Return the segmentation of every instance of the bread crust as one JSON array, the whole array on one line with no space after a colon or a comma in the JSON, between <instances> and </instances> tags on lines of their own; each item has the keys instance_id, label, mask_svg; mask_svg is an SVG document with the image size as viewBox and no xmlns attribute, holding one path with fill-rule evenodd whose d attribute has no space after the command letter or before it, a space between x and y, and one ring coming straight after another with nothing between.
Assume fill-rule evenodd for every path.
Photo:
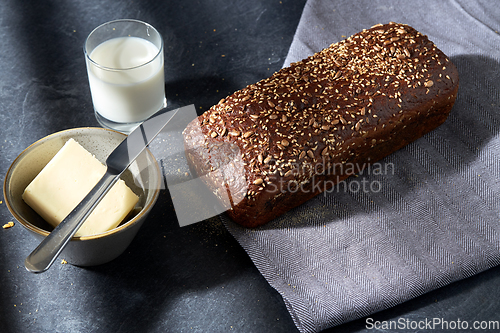
<instances>
[{"instance_id":1,"label":"bread crust","mask_svg":"<svg viewBox=\"0 0 500 333\"><path fill-rule=\"evenodd\" d=\"M196 173L205 176L207 186L222 199L226 198L227 214L236 222L247 227L260 226L337 184L370 163L374 163L434 129L445 121L456 99L459 81L457 69L447 57L424 35L407 25L392 22L367 29L275 73L270 77L237 91L221 101L189 124L183 132L188 161ZM344 168L348 164L355 168Z\"/></svg>"}]
</instances>

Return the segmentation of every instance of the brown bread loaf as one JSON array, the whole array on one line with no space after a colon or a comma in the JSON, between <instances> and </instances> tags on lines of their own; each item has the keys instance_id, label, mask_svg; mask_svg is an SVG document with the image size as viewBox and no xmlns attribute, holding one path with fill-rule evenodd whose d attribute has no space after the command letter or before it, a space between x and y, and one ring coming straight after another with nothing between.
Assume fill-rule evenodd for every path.
<instances>
[{"instance_id":1,"label":"brown bread loaf","mask_svg":"<svg viewBox=\"0 0 500 333\"><path fill-rule=\"evenodd\" d=\"M409 26L392 22L364 30L276 73L270 77L236 92L221 101L188 125L184 132L185 145L188 161L215 194L226 201L229 215L235 222L248 227L255 227L263 224L330 188L353 173L353 168L343 168L348 164L359 169L388 155L434 129L445 121L454 103L458 88L458 73L455 66L428 38Z\"/></svg>"}]
</instances>

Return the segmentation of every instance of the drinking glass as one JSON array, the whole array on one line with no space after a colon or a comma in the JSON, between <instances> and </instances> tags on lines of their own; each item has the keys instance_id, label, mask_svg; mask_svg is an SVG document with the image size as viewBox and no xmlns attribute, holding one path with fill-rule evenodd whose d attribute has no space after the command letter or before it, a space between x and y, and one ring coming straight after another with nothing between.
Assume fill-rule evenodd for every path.
<instances>
[{"instance_id":1,"label":"drinking glass","mask_svg":"<svg viewBox=\"0 0 500 333\"><path fill-rule=\"evenodd\" d=\"M96 118L102 126L126 133L130 132L142 122L166 106L164 75L163 41L159 32L151 25L141 21L129 19L121 19L104 23L93 30L87 38L84 44L84 51L92 100Z\"/></svg>"}]
</instances>

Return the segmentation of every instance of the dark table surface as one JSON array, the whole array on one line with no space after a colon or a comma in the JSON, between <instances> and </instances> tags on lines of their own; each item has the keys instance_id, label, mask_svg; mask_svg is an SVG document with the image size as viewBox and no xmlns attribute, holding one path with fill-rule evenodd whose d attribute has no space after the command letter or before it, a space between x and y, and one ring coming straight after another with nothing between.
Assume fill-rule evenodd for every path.
<instances>
[{"instance_id":1,"label":"dark table surface","mask_svg":"<svg viewBox=\"0 0 500 333\"><path fill-rule=\"evenodd\" d=\"M3 0L0 9L0 177L2 183L9 166L18 154L33 142L49 134L70 128L98 125L93 113L82 48L85 38L92 29L103 22L119 18L133 18L149 22L162 33L165 44L165 71L167 96L171 106L194 104L199 114L231 92L269 76L282 67L306 1L302 0L221 1L217 0L195 1L32 1ZM27 272L23 265L25 257L37 246L34 238L17 222L13 228L0 230L0 332L293 332L297 331L281 297L262 277L245 252L216 218L182 228L178 225L168 190L163 190L147 221L125 253L110 263L96 267L84 268L56 263L48 272L36 275ZM420 332L431 331L423 324L436 318L454 323L481 321L499 321L500 303L497 295L500 287L500 268L497 267L422 296L388 310L369 316L375 321L394 321L421 326ZM331 329L332 332L370 332L370 319L365 318ZM0 196L0 224L15 221Z\"/></svg>"}]
</instances>

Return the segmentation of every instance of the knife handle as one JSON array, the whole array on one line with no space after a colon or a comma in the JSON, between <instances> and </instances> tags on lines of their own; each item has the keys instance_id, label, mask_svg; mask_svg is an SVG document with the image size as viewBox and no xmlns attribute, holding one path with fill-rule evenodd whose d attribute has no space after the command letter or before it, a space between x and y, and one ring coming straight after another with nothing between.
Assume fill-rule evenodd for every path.
<instances>
[{"instance_id":1,"label":"knife handle","mask_svg":"<svg viewBox=\"0 0 500 333\"><path fill-rule=\"evenodd\" d=\"M39 245L25 260L25 266L28 271L35 273L39 273L43 272L49 268L66 245L80 227L92 212L109 190L116 182L119 178L119 175L113 174L107 169L106 173L94 187L86 196L68 215Z\"/></svg>"}]
</instances>

